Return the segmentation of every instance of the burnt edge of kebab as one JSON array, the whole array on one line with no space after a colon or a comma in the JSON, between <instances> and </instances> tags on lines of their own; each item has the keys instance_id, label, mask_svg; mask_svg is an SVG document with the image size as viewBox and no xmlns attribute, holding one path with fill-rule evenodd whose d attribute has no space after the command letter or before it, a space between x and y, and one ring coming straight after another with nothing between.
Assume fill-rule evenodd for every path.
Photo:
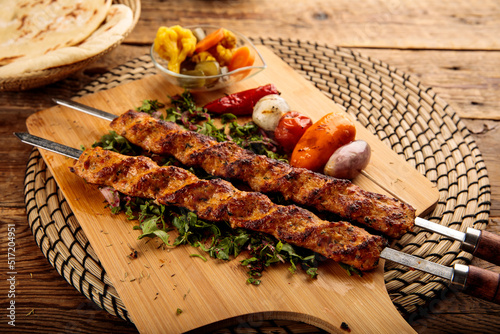
<instances>
[{"instance_id":1,"label":"burnt edge of kebab","mask_svg":"<svg viewBox=\"0 0 500 334\"><path fill-rule=\"evenodd\" d=\"M156 119L147 114L130 110L111 122L111 127L119 134L125 137L131 142L153 153L172 155L187 166L199 166L215 176L227 179L238 179L247 182L254 191L281 193L285 199L322 211L332 212L345 219L362 224L393 238L399 238L414 227L415 209L408 204L392 197L363 190L348 180L337 179L305 169L293 167L286 163L260 155L244 149L232 142L220 142L208 136L184 129L175 123Z\"/></svg>"},{"instance_id":2,"label":"burnt edge of kebab","mask_svg":"<svg viewBox=\"0 0 500 334\"><path fill-rule=\"evenodd\" d=\"M160 167L150 159L144 156L132 157L98 148L85 150L71 170L89 183L114 187L117 191L131 196L155 198L158 203L183 207L193 211L202 219L214 221L228 221L233 228L240 227L266 233L297 246L307 248L335 261L345 263L363 271L370 270L377 266L382 249L388 244L382 236L371 235L362 228L356 227L347 222L331 222L322 220L308 210L295 206L283 206L275 204L266 196L260 193L239 191L230 183L221 179L201 180L186 170L174 166Z\"/></svg>"}]
</instances>

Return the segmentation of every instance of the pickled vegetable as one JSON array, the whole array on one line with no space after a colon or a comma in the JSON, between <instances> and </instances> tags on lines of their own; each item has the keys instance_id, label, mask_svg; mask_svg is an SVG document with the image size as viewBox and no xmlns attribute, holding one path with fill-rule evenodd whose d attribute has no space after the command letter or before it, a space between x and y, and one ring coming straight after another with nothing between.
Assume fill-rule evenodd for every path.
<instances>
[{"instance_id":1,"label":"pickled vegetable","mask_svg":"<svg viewBox=\"0 0 500 334\"><path fill-rule=\"evenodd\" d=\"M348 179L352 179L359 175L364 168L368 165L371 157L371 149L368 143L362 140L357 140L340 147L340 148L335 151L329 159L324 169L324 174L337 178Z\"/></svg>"},{"instance_id":2,"label":"pickled vegetable","mask_svg":"<svg viewBox=\"0 0 500 334\"><path fill-rule=\"evenodd\" d=\"M196 39L191 30L183 28L177 25L170 27L160 27L157 32L154 43L154 49L160 56L168 61L168 69L176 73L180 73L181 64L187 57L191 57L195 51Z\"/></svg>"},{"instance_id":3,"label":"pickled vegetable","mask_svg":"<svg viewBox=\"0 0 500 334\"><path fill-rule=\"evenodd\" d=\"M197 42L195 48L195 52L197 53L208 50L209 49L215 46L223 40L224 36L224 28L220 28L205 36L202 40Z\"/></svg>"},{"instance_id":4,"label":"pickled vegetable","mask_svg":"<svg viewBox=\"0 0 500 334\"><path fill-rule=\"evenodd\" d=\"M177 25L170 27L159 27L154 44L154 51L162 58L168 61L166 65L167 69L173 72L194 76L200 71L204 73L200 76L215 76L253 65L256 55L251 47L244 45L245 41L239 41L236 34L227 29L221 28L208 33L200 27L189 29ZM215 85L219 81L227 81L229 77L207 79L199 78L192 80L182 78L177 80L183 88L200 88L206 85L207 87ZM231 80L240 80L247 76L251 73L251 69L243 69L231 76ZM205 63L210 63L213 68L207 70ZM217 63L217 72L213 67L213 62Z\"/></svg>"},{"instance_id":5,"label":"pickled vegetable","mask_svg":"<svg viewBox=\"0 0 500 334\"><path fill-rule=\"evenodd\" d=\"M203 76L215 76L219 74L220 74L220 67L218 62L214 61L206 61L202 62L196 63L195 70L200 71L201 71ZM206 85L209 86L217 82L219 78L207 78L206 80L205 78Z\"/></svg>"},{"instance_id":6,"label":"pickled vegetable","mask_svg":"<svg viewBox=\"0 0 500 334\"><path fill-rule=\"evenodd\" d=\"M193 69L182 68L180 74L194 77L192 78L178 78L179 85L186 88L199 88L205 86L209 86L214 83L219 79L217 78L203 78L209 76L217 76L220 72L219 64L215 61L204 61L196 64Z\"/></svg>"},{"instance_id":7,"label":"pickled vegetable","mask_svg":"<svg viewBox=\"0 0 500 334\"><path fill-rule=\"evenodd\" d=\"M205 32L201 27L198 27L192 30L194 36L196 37L197 41L201 41L202 40L206 37L206 33Z\"/></svg>"},{"instance_id":8,"label":"pickled vegetable","mask_svg":"<svg viewBox=\"0 0 500 334\"><path fill-rule=\"evenodd\" d=\"M219 74L220 73L220 69L219 64L215 61L204 61L196 64L194 69L202 72L204 76L214 76Z\"/></svg>"},{"instance_id":9,"label":"pickled vegetable","mask_svg":"<svg viewBox=\"0 0 500 334\"><path fill-rule=\"evenodd\" d=\"M185 88L197 88L205 86L206 82L205 78L203 78L204 74L202 71L193 69L194 70L183 70L185 69L181 70L181 74L188 76L192 76L192 78L188 77L182 78L179 77L177 80L180 86L184 87Z\"/></svg>"},{"instance_id":10,"label":"pickled vegetable","mask_svg":"<svg viewBox=\"0 0 500 334\"><path fill-rule=\"evenodd\" d=\"M254 64L255 59L255 55L252 51L248 46L244 46L237 49L236 50L232 55L232 57L228 67L229 71L233 71L239 68L251 66Z\"/></svg>"},{"instance_id":11,"label":"pickled vegetable","mask_svg":"<svg viewBox=\"0 0 500 334\"><path fill-rule=\"evenodd\" d=\"M290 164L295 167L307 168L313 171L322 171L332 154L340 147L354 140L356 133L356 129L353 121L349 118L345 112L337 111L328 114L324 116L310 127L306 131L297 144L294 149L291 156Z\"/></svg>"}]
</instances>

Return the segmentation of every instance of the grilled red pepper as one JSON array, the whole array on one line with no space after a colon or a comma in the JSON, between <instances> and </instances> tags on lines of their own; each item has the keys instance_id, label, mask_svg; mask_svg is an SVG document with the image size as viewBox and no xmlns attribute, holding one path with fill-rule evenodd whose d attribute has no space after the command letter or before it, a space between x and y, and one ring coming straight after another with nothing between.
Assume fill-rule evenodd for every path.
<instances>
[{"instance_id":1,"label":"grilled red pepper","mask_svg":"<svg viewBox=\"0 0 500 334\"><path fill-rule=\"evenodd\" d=\"M252 115L254 105L264 96L272 94L281 94L273 84L268 84L256 88L243 91L228 95L211 102L204 106L208 112L217 113L215 114L231 113L238 116L247 115Z\"/></svg>"}]
</instances>

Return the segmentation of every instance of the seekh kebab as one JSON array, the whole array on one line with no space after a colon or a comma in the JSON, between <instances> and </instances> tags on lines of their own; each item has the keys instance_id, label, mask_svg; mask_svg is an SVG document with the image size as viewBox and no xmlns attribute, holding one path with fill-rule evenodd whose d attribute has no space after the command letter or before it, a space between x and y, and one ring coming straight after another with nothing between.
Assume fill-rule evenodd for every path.
<instances>
[{"instance_id":1,"label":"seekh kebab","mask_svg":"<svg viewBox=\"0 0 500 334\"><path fill-rule=\"evenodd\" d=\"M200 219L215 221L228 221L233 229L238 227L270 234L281 240L297 246L309 249L337 262L345 263L363 271L373 269L377 264L382 250L387 242L383 237L370 234L363 229L346 222L332 222L323 220L307 210L294 205L284 206L273 203L267 196L257 192L247 192L238 190L231 183L221 179L203 180L199 179L193 174L179 167L169 166L160 167L149 158L143 156L131 157L97 147L84 151L70 170L92 184L111 186L116 190L126 195L154 199L160 204L184 207L196 213Z\"/></svg>"},{"instance_id":2,"label":"seekh kebab","mask_svg":"<svg viewBox=\"0 0 500 334\"><path fill-rule=\"evenodd\" d=\"M348 180L337 179L302 168L296 168L282 162L262 156L241 148L232 142L219 142L208 136L184 129L175 123L157 119L145 113L131 110L114 119L110 125L113 130L133 143L152 153L173 156L187 166L200 167L212 175L228 179L237 179L246 182L253 191L280 194L287 200L323 211L331 212L347 220L363 224L392 238L398 238L414 227L415 209L400 200L380 194L365 191Z\"/></svg>"}]
</instances>

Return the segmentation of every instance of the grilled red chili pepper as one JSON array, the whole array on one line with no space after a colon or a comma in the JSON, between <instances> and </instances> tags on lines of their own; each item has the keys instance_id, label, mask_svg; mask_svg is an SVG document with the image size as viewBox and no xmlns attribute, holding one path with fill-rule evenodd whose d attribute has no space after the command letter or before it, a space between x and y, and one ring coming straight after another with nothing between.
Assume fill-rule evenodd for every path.
<instances>
[{"instance_id":1,"label":"grilled red chili pepper","mask_svg":"<svg viewBox=\"0 0 500 334\"><path fill-rule=\"evenodd\" d=\"M264 96L272 94L281 94L273 84L268 84L256 88L243 91L228 95L211 102L204 106L208 112L217 113L215 114L231 113L238 116L247 115L252 115L254 105Z\"/></svg>"}]
</instances>

